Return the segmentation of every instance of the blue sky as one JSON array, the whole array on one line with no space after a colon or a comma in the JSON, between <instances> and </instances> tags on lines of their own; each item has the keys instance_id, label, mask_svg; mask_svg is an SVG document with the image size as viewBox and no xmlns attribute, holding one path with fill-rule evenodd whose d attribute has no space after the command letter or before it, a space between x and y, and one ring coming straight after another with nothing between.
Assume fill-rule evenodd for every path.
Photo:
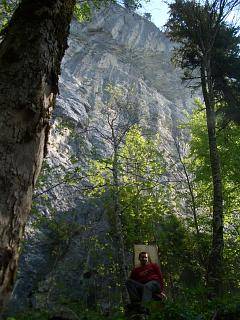
<instances>
[{"instance_id":1,"label":"blue sky","mask_svg":"<svg viewBox=\"0 0 240 320\"><path fill-rule=\"evenodd\" d=\"M151 20L156 26L160 28L167 22L168 16L167 11L168 13L168 6L161 0L152 0L148 3L144 3L146 2L142 1L142 6L144 6L140 9L139 10L140 13L147 12L151 13L152 14L152 18Z\"/></svg>"},{"instance_id":2,"label":"blue sky","mask_svg":"<svg viewBox=\"0 0 240 320\"><path fill-rule=\"evenodd\" d=\"M168 18L168 8L167 4L164 3L163 0L151 0L147 3L143 0L142 1L142 8L137 11L140 13L148 12L152 14L152 18L151 20L155 25L161 29L162 26L167 22ZM240 12L239 10L235 10L228 16L227 21L229 22L236 23L240 26Z\"/></svg>"}]
</instances>

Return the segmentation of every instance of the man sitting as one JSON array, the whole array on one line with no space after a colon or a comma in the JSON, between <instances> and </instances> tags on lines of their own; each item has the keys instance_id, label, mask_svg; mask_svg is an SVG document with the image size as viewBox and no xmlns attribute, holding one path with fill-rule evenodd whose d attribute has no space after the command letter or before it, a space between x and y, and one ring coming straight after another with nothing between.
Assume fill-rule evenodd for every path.
<instances>
[{"instance_id":1,"label":"man sitting","mask_svg":"<svg viewBox=\"0 0 240 320\"><path fill-rule=\"evenodd\" d=\"M159 267L156 263L151 263L147 252L141 252L139 255L140 266L134 268L131 273L130 278L127 280L126 285L132 305L140 305L140 307L144 308L144 304L149 301L156 297L160 299L164 297L163 288L163 277L161 271Z\"/></svg>"}]
</instances>

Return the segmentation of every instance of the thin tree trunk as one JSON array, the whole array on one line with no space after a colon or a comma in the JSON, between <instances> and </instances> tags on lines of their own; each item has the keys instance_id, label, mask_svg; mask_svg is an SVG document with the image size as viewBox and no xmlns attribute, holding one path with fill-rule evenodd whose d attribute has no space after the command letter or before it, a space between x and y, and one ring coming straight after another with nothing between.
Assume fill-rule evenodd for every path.
<instances>
[{"instance_id":1,"label":"thin tree trunk","mask_svg":"<svg viewBox=\"0 0 240 320\"><path fill-rule=\"evenodd\" d=\"M4 39L0 45L0 158L0 268L0 310L6 304L10 296L13 286L18 263L20 246L25 224L31 207L32 197L34 186L39 173L46 148L49 130L49 121L58 89L58 76L60 72L60 64L67 45L67 38L75 0L22 0L20 6L15 12L5 34Z\"/></svg>"},{"instance_id":2,"label":"thin tree trunk","mask_svg":"<svg viewBox=\"0 0 240 320\"><path fill-rule=\"evenodd\" d=\"M120 280L122 299L124 305L126 305L128 301L128 296L126 286L127 275L126 266L125 249L123 233L122 226L122 218L121 216L122 212L119 201L119 188L118 165L118 147L114 133L112 131L114 143L114 151L113 168L112 173L113 173L114 195L113 193L114 199L114 213L115 217L116 237L115 235L116 241L116 247L118 254L118 260Z\"/></svg>"},{"instance_id":3,"label":"thin tree trunk","mask_svg":"<svg viewBox=\"0 0 240 320\"><path fill-rule=\"evenodd\" d=\"M222 271L223 249L224 245L223 234L223 200L222 189L221 172L219 152L217 148L216 133L216 123L214 107L214 103L211 92L212 90L212 86L210 76L210 67L208 63L206 68L202 67L201 70L201 77L204 100L206 108L206 113L210 158L213 187L213 209L212 232L212 245L209 257L208 267L207 286L212 289L215 295L219 295L221 291L222 281ZM207 82L206 79L206 73L207 75Z\"/></svg>"},{"instance_id":4,"label":"thin tree trunk","mask_svg":"<svg viewBox=\"0 0 240 320\"><path fill-rule=\"evenodd\" d=\"M175 144L177 151L179 160L183 168L184 173L186 178L188 189L190 194L191 202L191 207L194 221L194 225L196 230L196 233L199 241L200 235L198 222L197 215L196 204L195 199L193 187L188 174L187 169L183 160L181 154L179 143L175 140Z\"/></svg>"}]
</instances>

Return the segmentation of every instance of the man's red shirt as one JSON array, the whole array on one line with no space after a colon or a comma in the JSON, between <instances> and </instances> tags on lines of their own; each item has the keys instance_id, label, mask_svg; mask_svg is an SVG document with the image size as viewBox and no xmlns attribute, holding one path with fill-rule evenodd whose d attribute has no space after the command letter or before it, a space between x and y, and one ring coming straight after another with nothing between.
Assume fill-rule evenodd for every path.
<instances>
[{"instance_id":1,"label":"man's red shirt","mask_svg":"<svg viewBox=\"0 0 240 320\"><path fill-rule=\"evenodd\" d=\"M147 263L146 265L137 267L134 268L131 273L130 278L136 281L144 284L150 281L154 280L159 282L161 287L161 290L163 290L163 277L161 271L159 267L156 263Z\"/></svg>"}]
</instances>

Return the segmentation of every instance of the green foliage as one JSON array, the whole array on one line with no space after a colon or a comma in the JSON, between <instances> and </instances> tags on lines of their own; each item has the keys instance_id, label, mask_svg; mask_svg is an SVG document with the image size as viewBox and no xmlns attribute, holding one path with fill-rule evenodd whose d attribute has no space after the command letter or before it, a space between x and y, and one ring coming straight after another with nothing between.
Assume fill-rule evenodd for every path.
<instances>
[{"instance_id":1,"label":"green foliage","mask_svg":"<svg viewBox=\"0 0 240 320\"><path fill-rule=\"evenodd\" d=\"M13 0L9 1L5 0L1 0L0 3L0 33L5 29L9 22L13 13L17 7L20 1L18 0Z\"/></svg>"},{"instance_id":2,"label":"green foliage","mask_svg":"<svg viewBox=\"0 0 240 320\"><path fill-rule=\"evenodd\" d=\"M239 164L240 158L240 134L238 126L234 123L230 123L227 128L223 129L220 125L217 129L217 138L218 148L221 159L221 163L224 203L224 225L225 223L224 234L225 245L224 252L224 268L226 271L224 278L224 285L226 289L230 291L235 288L239 288L239 259L240 253L239 248L240 240L239 236L240 226L240 197L238 191L240 187L240 169ZM203 232L202 240L206 243L202 248L210 246L209 236L211 231L210 227L210 218L209 214L210 210L212 196L209 151L207 140L206 121L205 111L201 103L197 101L198 108L188 117L188 122L184 127L190 131L191 135L189 155L184 161L189 171L193 173L193 182L194 192L198 214L198 220L200 228ZM217 122L221 124L221 117L219 117Z\"/></svg>"},{"instance_id":3,"label":"green foliage","mask_svg":"<svg viewBox=\"0 0 240 320\"><path fill-rule=\"evenodd\" d=\"M95 172L95 176L92 174L91 182L94 186L91 196L104 196L106 205L111 219L111 209L114 205L111 204L112 194L118 192L119 200L122 209L123 229L126 242L130 247L133 243L141 241L146 242L154 241L156 231L154 226L157 225L158 216L167 211L167 187L161 183L161 178L165 172L165 166L162 153L158 149L158 141L152 141L144 137L137 126L133 126L126 135L124 144L118 149L118 158L117 169L119 181L118 191L116 191L116 187L113 180L113 169L114 161L112 157L99 160L90 161L90 173ZM106 196L109 199L106 204Z\"/></svg>"},{"instance_id":4,"label":"green foliage","mask_svg":"<svg viewBox=\"0 0 240 320\"><path fill-rule=\"evenodd\" d=\"M240 298L239 294L235 295L225 295L220 299L210 301L204 298L204 292L196 288L194 289L181 291L181 295L174 302L171 298L163 302L151 302L149 306L151 313L149 320L207 320L212 319L217 309L219 318L219 319L226 320L239 320L240 304ZM71 302L63 305L70 315L74 315L74 317L80 320L102 320L109 318L112 320L122 320L126 319L124 316L123 311L119 308L115 310L109 315L105 315L100 310L96 311L84 308L81 301L76 302ZM7 318L7 320L47 320L53 313L44 311L30 310L23 314L16 315L14 318Z\"/></svg>"},{"instance_id":5,"label":"green foliage","mask_svg":"<svg viewBox=\"0 0 240 320\"><path fill-rule=\"evenodd\" d=\"M138 126L132 126L127 132L118 150L118 159L117 166L120 185L118 191L122 214L124 237L129 249L138 241L157 243L160 249L161 264L164 274L166 291L169 297L165 304L152 310L151 320L183 319L188 320L198 319L207 320L213 316L215 310L219 309L222 316L230 315L235 319L239 306L237 298L232 301L226 297L221 300L210 302L206 299L207 293L204 287L204 275L205 271L204 258L207 254L210 245L209 218L206 213L210 197L206 187L209 183L209 162L207 154L207 150L204 113L202 109L202 105L198 103L199 107L190 118L186 127L191 129L190 157L184 160L189 170L196 174L194 180L194 188L197 199L197 203L201 232L200 247L199 240L193 231L191 217L184 219L172 214L168 204L171 200L171 192L161 181L166 171L164 158L158 147L159 140L146 139ZM90 171L92 190L86 193L92 198L101 198L104 204L109 217L109 222L113 224L113 203L112 194L116 191L112 176L113 158L109 156L102 159L90 160ZM105 293L118 287L118 270L113 249L109 244L114 233L111 229L104 242L95 235L88 239L86 246L94 252L95 265L101 278L111 277L111 281L106 284ZM236 235L236 230L239 226L239 220L235 212L234 224L229 210L228 220L229 226L226 233L225 260L227 274L225 278L226 292L231 292L232 288L239 288L239 274L236 269L240 269L239 262L239 239ZM56 241L53 252L54 259L58 259L67 248L72 232L76 229L74 225L65 224L66 220L54 216L49 222L44 218L39 217L38 223L48 223ZM238 155L237 149L232 153L232 147L238 148L238 133L234 125L232 129L235 133L233 145L226 138L226 145L221 143L221 151L223 155L227 153L232 172L228 172L228 166L223 166L227 180L236 183L238 179L234 157ZM80 319L104 319L100 306L97 311L87 309L80 302L73 306L72 302L67 300L67 295L62 294L62 303L66 305L78 315ZM123 313L111 309L111 319L123 319ZM46 319L39 312L38 315L28 315L27 319ZM99 255L104 255L108 258L107 265L99 261ZM218 136L224 141L225 133L219 129ZM46 180L51 168L45 167ZM231 198L237 196L237 191ZM65 292L63 286L61 293ZM203 260L198 258L203 255ZM232 208L236 208L232 203Z\"/></svg>"},{"instance_id":6,"label":"green foliage","mask_svg":"<svg viewBox=\"0 0 240 320\"><path fill-rule=\"evenodd\" d=\"M6 319L8 320L45 320L49 319L49 313L45 311L40 311L30 310L32 311L25 312L14 317L10 317Z\"/></svg>"},{"instance_id":7,"label":"green foliage","mask_svg":"<svg viewBox=\"0 0 240 320\"><path fill-rule=\"evenodd\" d=\"M162 310L153 312L149 320L207 320L212 319L214 314L218 309L219 319L226 319L239 320L239 312L240 304L239 295L231 296L227 295L220 299L211 301L203 298L196 289L193 289L187 292L189 293L185 296L186 292L182 292L183 297L188 299L179 298L175 301L168 300L161 306L157 306Z\"/></svg>"},{"instance_id":8,"label":"green foliage","mask_svg":"<svg viewBox=\"0 0 240 320\"><path fill-rule=\"evenodd\" d=\"M91 16L91 8L88 2L86 1L82 4L77 3L75 6L74 11L74 15L78 20L80 22L86 21L90 20Z\"/></svg>"},{"instance_id":9,"label":"green foliage","mask_svg":"<svg viewBox=\"0 0 240 320\"><path fill-rule=\"evenodd\" d=\"M211 182L209 151L207 140L208 138L206 128L206 118L205 111L202 104L198 102L198 107L189 118L188 126L191 130L190 153L187 161L191 172L194 172L194 180L197 185L196 191L198 194L197 199L200 206L200 202L204 206L210 206L211 190L210 186ZM240 199L237 191L240 185L240 169L239 165L240 157L240 135L238 126L233 123L231 123L225 130L220 127L217 131L217 136L218 148L221 159L221 165L223 186L225 206L225 212L229 213L240 210Z\"/></svg>"}]
</instances>

